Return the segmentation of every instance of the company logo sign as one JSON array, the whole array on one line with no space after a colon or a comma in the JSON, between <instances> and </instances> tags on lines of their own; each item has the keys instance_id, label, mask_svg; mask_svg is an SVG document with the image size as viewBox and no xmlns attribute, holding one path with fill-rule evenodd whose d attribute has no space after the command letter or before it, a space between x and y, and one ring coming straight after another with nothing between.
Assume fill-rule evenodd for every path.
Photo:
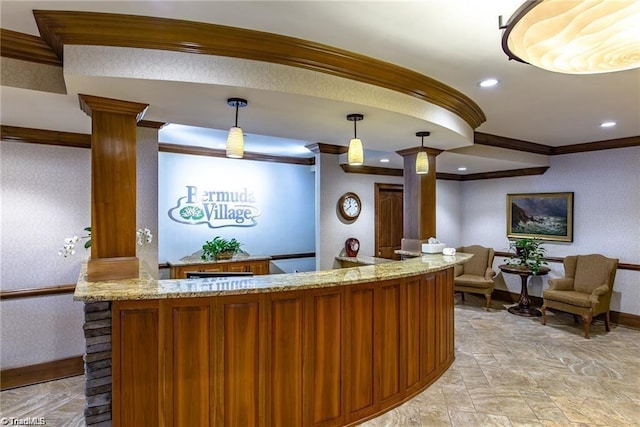
<instances>
[{"instance_id":1,"label":"company logo sign","mask_svg":"<svg viewBox=\"0 0 640 427\"><path fill-rule=\"evenodd\" d=\"M198 191L197 186L186 186L186 195L179 198L175 207L171 208L168 212L169 217L176 222L191 225L207 224L211 228L234 227L252 227L257 225L256 219L261 213L256 204L255 195L245 187L242 191L221 191L217 190L211 191Z\"/></svg>"}]
</instances>

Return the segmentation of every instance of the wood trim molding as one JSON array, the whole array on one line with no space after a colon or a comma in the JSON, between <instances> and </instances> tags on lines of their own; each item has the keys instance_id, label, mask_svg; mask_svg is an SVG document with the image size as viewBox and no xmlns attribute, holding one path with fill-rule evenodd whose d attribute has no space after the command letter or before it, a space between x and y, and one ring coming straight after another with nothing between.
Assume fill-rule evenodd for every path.
<instances>
[{"instance_id":1,"label":"wood trim molding","mask_svg":"<svg viewBox=\"0 0 640 427\"><path fill-rule=\"evenodd\" d=\"M570 154L592 151L640 146L640 136L631 137L586 143L562 146L557 147L553 147L553 155Z\"/></svg>"},{"instance_id":2,"label":"wood trim molding","mask_svg":"<svg viewBox=\"0 0 640 427\"><path fill-rule=\"evenodd\" d=\"M479 132L474 132L474 143L477 144L496 147L528 152L537 154L550 155L552 154L552 147L546 145L525 141Z\"/></svg>"},{"instance_id":3,"label":"wood trim molding","mask_svg":"<svg viewBox=\"0 0 640 427\"><path fill-rule=\"evenodd\" d=\"M271 259L272 261L277 260L296 259L301 258L312 258L316 256L316 252L310 252L308 253L299 253L287 254L275 255L271 255Z\"/></svg>"},{"instance_id":4,"label":"wood trim molding","mask_svg":"<svg viewBox=\"0 0 640 427\"><path fill-rule=\"evenodd\" d=\"M151 128L154 129L160 129L167 125L169 123L164 122L160 122L147 120L141 120L137 122L137 127Z\"/></svg>"},{"instance_id":5,"label":"wood trim molding","mask_svg":"<svg viewBox=\"0 0 640 427\"><path fill-rule=\"evenodd\" d=\"M618 263L617 270L621 270L640 271L640 264L624 263ZM548 262L563 263L564 259L563 257L544 257L543 260ZM516 256L510 252L496 251L494 256L502 257L506 257L510 258Z\"/></svg>"},{"instance_id":6,"label":"wood trim molding","mask_svg":"<svg viewBox=\"0 0 640 427\"><path fill-rule=\"evenodd\" d=\"M146 112L150 104L115 99L83 94L78 94L81 110L90 117L92 117L92 112L97 111L109 113L121 114L129 116L135 116L136 123L140 121Z\"/></svg>"},{"instance_id":7,"label":"wood trim molding","mask_svg":"<svg viewBox=\"0 0 640 427\"><path fill-rule=\"evenodd\" d=\"M80 148L91 148L91 134L86 134L28 128L2 125L0 128L0 138L4 141L42 144L49 145L55 145Z\"/></svg>"},{"instance_id":8,"label":"wood trim molding","mask_svg":"<svg viewBox=\"0 0 640 427\"><path fill-rule=\"evenodd\" d=\"M0 371L0 390L4 390L55 380L84 374L84 363L82 355L23 367L7 369Z\"/></svg>"},{"instance_id":9,"label":"wood trim molding","mask_svg":"<svg viewBox=\"0 0 640 427\"><path fill-rule=\"evenodd\" d=\"M459 116L474 129L487 119L478 105L464 94L438 81L409 69L352 52L314 42L286 36L241 28L173 19L117 14L86 12L34 10L35 19L42 37L61 58L64 44L113 46L154 49L241 58L286 65L310 70L366 83L396 91L442 107Z\"/></svg>"},{"instance_id":10,"label":"wood trim molding","mask_svg":"<svg viewBox=\"0 0 640 427\"><path fill-rule=\"evenodd\" d=\"M343 154L348 152L348 147L336 145L321 143L314 143L312 144L305 145L305 147L315 154L323 153L324 154L337 154L335 155Z\"/></svg>"},{"instance_id":11,"label":"wood trim molding","mask_svg":"<svg viewBox=\"0 0 640 427\"><path fill-rule=\"evenodd\" d=\"M163 152L179 154L194 155L226 158L226 150L213 149L204 147L192 146L164 143L159 143L159 151ZM273 162L286 163L304 165L315 165L315 157L305 158L269 155L258 153L245 152L243 158L240 160L249 160Z\"/></svg>"},{"instance_id":12,"label":"wood trim molding","mask_svg":"<svg viewBox=\"0 0 640 427\"><path fill-rule=\"evenodd\" d=\"M2 48L0 51L0 56L10 58L54 66L62 67L62 60L58 57L47 43L39 37L28 34L0 28L0 44Z\"/></svg>"},{"instance_id":13,"label":"wood trim molding","mask_svg":"<svg viewBox=\"0 0 640 427\"><path fill-rule=\"evenodd\" d=\"M12 290L0 290L0 300L4 300L24 298L45 296L62 294L73 293L75 290L76 284L63 284L65 285L60 285L37 288L31 288Z\"/></svg>"},{"instance_id":14,"label":"wood trim molding","mask_svg":"<svg viewBox=\"0 0 640 427\"><path fill-rule=\"evenodd\" d=\"M460 175L462 181L466 181L486 179L504 178L511 177L531 176L536 175L543 175L550 167L535 167L533 168L526 168L511 170L488 172L464 175Z\"/></svg>"},{"instance_id":15,"label":"wood trim molding","mask_svg":"<svg viewBox=\"0 0 640 427\"><path fill-rule=\"evenodd\" d=\"M531 153L547 155L553 155L572 154L592 151L640 146L640 136L636 136L624 138L584 143L553 147L541 144L488 134L479 132L474 132L474 143L477 144L520 151Z\"/></svg>"},{"instance_id":16,"label":"wood trim molding","mask_svg":"<svg viewBox=\"0 0 640 427\"><path fill-rule=\"evenodd\" d=\"M437 156L443 152L443 150L427 147L412 147L396 151L397 154L403 157L410 155L416 154L422 151L426 152L429 155Z\"/></svg>"},{"instance_id":17,"label":"wood trim molding","mask_svg":"<svg viewBox=\"0 0 640 427\"><path fill-rule=\"evenodd\" d=\"M354 166L347 164L340 164L340 166L345 173L366 174L388 176L394 176L403 177L403 169L389 168L370 166L363 165L361 166Z\"/></svg>"}]
</instances>

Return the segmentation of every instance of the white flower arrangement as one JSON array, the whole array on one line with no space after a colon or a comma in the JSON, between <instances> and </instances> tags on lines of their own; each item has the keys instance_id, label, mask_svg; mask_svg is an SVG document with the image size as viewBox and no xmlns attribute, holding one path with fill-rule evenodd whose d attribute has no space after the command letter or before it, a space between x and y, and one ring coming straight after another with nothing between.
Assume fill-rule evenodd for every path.
<instances>
[{"instance_id":1,"label":"white flower arrangement","mask_svg":"<svg viewBox=\"0 0 640 427\"><path fill-rule=\"evenodd\" d=\"M58 255L65 257L65 258L69 256L74 255L76 251L75 248L76 243L85 239L84 248L87 249L91 247L91 227L87 227L83 230L87 231L87 235L69 237L65 238L65 242L62 248L58 251ZM153 236L150 229L146 228L141 228L136 231L137 245L144 246L150 244L153 240Z\"/></svg>"}]
</instances>

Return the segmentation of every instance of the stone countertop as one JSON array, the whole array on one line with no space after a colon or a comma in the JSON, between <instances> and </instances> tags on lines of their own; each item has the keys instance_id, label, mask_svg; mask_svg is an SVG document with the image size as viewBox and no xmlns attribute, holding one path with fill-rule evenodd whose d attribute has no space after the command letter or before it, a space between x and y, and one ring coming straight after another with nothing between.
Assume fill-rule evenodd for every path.
<instances>
[{"instance_id":1,"label":"stone countertop","mask_svg":"<svg viewBox=\"0 0 640 427\"><path fill-rule=\"evenodd\" d=\"M255 276L249 277L229 277L194 279L156 280L142 270L139 278L133 279L93 282L86 281L86 262L82 267L73 300L88 302L199 297L287 291L346 285L394 279L444 270L456 264L462 264L474 255L458 253L454 256L427 255L402 261L394 261L381 264L320 271Z\"/></svg>"},{"instance_id":2,"label":"stone countertop","mask_svg":"<svg viewBox=\"0 0 640 427\"><path fill-rule=\"evenodd\" d=\"M389 259L367 256L358 256L354 257L342 256L336 256L335 259L340 261L344 261L356 264L365 265L377 265L386 263L394 261Z\"/></svg>"},{"instance_id":3,"label":"stone countertop","mask_svg":"<svg viewBox=\"0 0 640 427\"><path fill-rule=\"evenodd\" d=\"M269 260L272 258L269 256L260 256L244 254L238 254L229 259L215 260L206 261L199 256L188 256L176 261L170 261L166 263L170 267L176 266L193 265L205 264L218 263L225 263L241 261L252 261Z\"/></svg>"}]
</instances>

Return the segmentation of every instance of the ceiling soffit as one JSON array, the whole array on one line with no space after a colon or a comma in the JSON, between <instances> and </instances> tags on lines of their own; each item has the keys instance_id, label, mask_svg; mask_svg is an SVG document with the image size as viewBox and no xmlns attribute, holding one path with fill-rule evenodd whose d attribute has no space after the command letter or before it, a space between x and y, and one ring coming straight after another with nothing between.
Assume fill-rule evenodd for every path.
<instances>
[{"instance_id":1,"label":"ceiling soffit","mask_svg":"<svg viewBox=\"0 0 640 427\"><path fill-rule=\"evenodd\" d=\"M41 35L61 59L65 44L144 48L241 58L286 65L311 70L381 87L405 94L443 108L458 116L474 130L487 119L479 106L465 95L452 88L429 77L399 66L362 55L310 41L264 32L218 25L179 20L130 15L84 12L53 11L35 10L34 15Z\"/></svg>"}]
</instances>

